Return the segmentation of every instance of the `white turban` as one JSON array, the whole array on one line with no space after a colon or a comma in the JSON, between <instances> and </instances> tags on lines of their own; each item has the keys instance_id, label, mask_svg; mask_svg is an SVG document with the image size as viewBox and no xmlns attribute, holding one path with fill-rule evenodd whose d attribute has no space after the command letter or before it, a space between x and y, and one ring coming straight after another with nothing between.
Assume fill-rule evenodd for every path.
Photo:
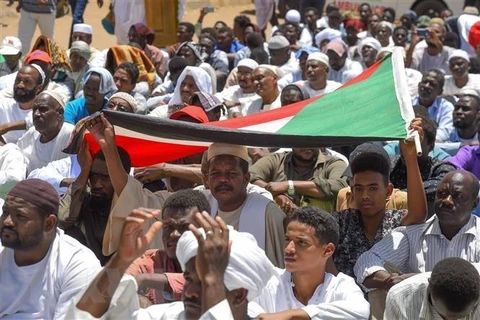
<instances>
[{"instance_id":1,"label":"white turban","mask_svg":"<svg viewBox=\"0 0 480 320\"><path fill-rule=\"evenodd\" d=\"M108 99L110 100L114 98L118 98L123 100L127 102L131 107L132 108L134 113L138 112L137 111L137 102L135 98L129 94L124 92L118 92L114 94Z\"/></svg>"},{"instance_id":2,"label":"white turban","mask_svg":"<svg viewBox=\"0 0 480 320\"><path fill-rule=\"evenodd\" d=\"M326 28L318 33L315 37L315 42L318 48L319 47L320 49L320 45L322 41L327 39L331 41L337 39L341 39L341 32L338 30L330 28Z\"/></svg>"},{"instance_id":3,"label":"white turban","mask_svg":"<svg viewBox=\"0 0 480 320\"><path fill-rule=\"evenodd\" d=\"M326 54L319 52L312 52L314 53L310 53L307 59L307 61L314 60L319 61L323 63L328 67L329 65L329 58Z\"/></svg>"},{"instance_id":4,"label":"white turban","mask_svg":"<svg viewBox=\"0 0 480 320\"><path fill-rule=\"evenodd\" d=\"M250 59L246 58L248 59L243 59L238 63L237 67L246 67L252 69L252 70L258 67L258 63L255 60L251 59Z\"/></svg>"},{"instance_id":5,"label":"white turban","mask_svg":"<svg viewBox=\"0 0 480 320\"><path fill-rule=\"evenodd\" d=\"M470 62L470 58L467 52L463 50L459 49L456 49L451 52L448 58L448 62L449 61L453 58L461 58L467 61L468 62Z\"/></svg>"},{"instance_id":6,"label":"white turban","mask_svg":"<svg viewBox=\"0 0 480 320\"><path fill-rule=\"evenodd\" d=\"M168 105L169 107L168 116L170 115L174 107L172 106L183 105L181 94L181 85L186 76L192 76L194 79L194 81L200 92L205 92L213 95L212 82L210 75L203 69L199 67L187 66L180 75L177 81L176 86L174 90L173 96Z\"/></svg>"},{"instance_id":7,"label":"white turban","mask_svg":"<svg viewBox=\"0 0 480 320\"><path fill-rule=\"evenodd\" d=\"M251 301L258 296L272 276L276 275L275 269L263 250L257 244L255 238L251 234L234 230L231 226L228 226L229 230L229 239L231 242L231 247L229 261L224 276L224 283L226 288L230 291L237 289L243 288L248 290L248 300ZM198 245L197 239L191 231L187 231L182 234L177 245L176 254L183 271L185 270L187 262L197 255ZM203 229L198 229L205 238L205 233Z\"/></svg>"},{"instance_id":8,"label":"white turban","mask_svg":"<svg viewBox=\"0 0 480 320\"><path fill-rule=\"evenodd\" d=\"M365 46L369 46L375 49L377 52L378 53L382 47L379 41L376 39L372 37L366 37L359 43L358 47L358 51L360 55L361 55L363 47Z\"/></svg>"},{"instance_id":9,"label":"white turban","mask_svg":"<svg viewBox=\"0 0 480 320\"><path fill-rule=\"evenodd\" d=\"M95 67L91 68L86 72L82 78L82 82L84 86L86 86L85 85L89 79L92 73L95 73L100 75L100 82L99 93L107 95L117 90L117 88L115 84L112 76L108 70L104 68L100 67Z\"/></svg>"},{"instance_id":10,"label":"white turban","mask_svg":"<svg viewBox=\"0 0 480 320\"><path fill-rule=\"evenodd\" d=\"M382 21L378 23L377 28L381 26L385 26L391 30L389 31L393 31L393 27L392 23L391 23L387 21Z\"/></svg>"}]
</instances>

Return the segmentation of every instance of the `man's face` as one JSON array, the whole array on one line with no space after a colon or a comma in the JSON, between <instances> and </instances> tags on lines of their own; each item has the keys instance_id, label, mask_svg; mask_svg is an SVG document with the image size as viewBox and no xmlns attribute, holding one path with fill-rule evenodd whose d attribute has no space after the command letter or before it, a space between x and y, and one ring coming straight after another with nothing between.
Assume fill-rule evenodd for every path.
<instances>
[{"instance_id":1,"label":"man's face","mask_svg":"<svg viewBox=\"0 0 480 320\"><path fill-rule=\"evenodd\" d=\"M11 70L15 69L17 67L19 59L21 58L21 53L19 53L15 55L3 55L4 58L6 63Z\"/></svg>"},{"instance_id":2,"label":"man's face","mask_svg":"<svg viewBox=\"0 0 480 320\"><path fill-rule=\"evenodd\" d=\"M443 88L441 85L439 77L435 73L427 72L422 78L422 79L418 86L418 91L420 98L426 101L432 101L438 96L442 93Z\"/></svg>"},{"instance_id":3,"label":"man's face","mask_svg":"<svg viewBox=\"0 0 480 320\"><path fill-rule=\"evenodd\" d=\"M386 26L382 25L377 27L377 31L376 35L377 39L381 42L389 41L389 39L392 34L392 33L391 29Z\"/></svg>"},{"instance_id":4,"label":"man's face","mask_svg":"<svg viewBox=\"0 0 480 320\"><path fill-rule=\"evenodd\" d=\"M445 176L440 183L437 189L434 205L435 205L435 213L437 216L441 225L448 226L448 225L457 226L468 220L473 210L477 203L477 195L472 195L471 188L473 184L472 178L467 174L460 172L452 172Z\"/></svg>"},{"instance_id":5,"label":"man's face","mask_svg":"<svg viewBox=\"0 0 480 320\"><path fill-rule=\"evenodd\" d=\"M179 52L177 55L177 56L185 58L187 61L189 66L196 66L197 62L197 58L198 59L192 49L186 46L184 46Z\"/></svg>"},{"instance_id":6,"label":"man's face","mask_svg":"<svg viewBox=\"0 0 480 320\"><path fill-rule=\"evenodd\" d=\"M410 30L410 29L412 25L412 18L408 15L404 14L406 15L402 15L400 19L401 21L402 26Z\"/></svg>"},{"instance_id":7,"label":"man's face","mask_svg":"<svg viewBox=\"0 0 480 320\"><path fill-rule=\"evenodd\" d=\"M435 24L431 24L428 29L430 33L435 33L440 41L443 42L445 39L445 32L444 28L440 24L434 23ZM425 40L427 43L427 45L436 45L431 36L427 36Z\"/></svg>"},{"instance_id":8,"label":"man's face","mask_svg":"<svg viewBox=\"0 0 480 320\"><path fill-rule=\"evenodd\" d=\"M469 68L470 67L469 62L464 59L459 57L455 57L449 60L449 68L454 79L460 79L465 77L468 76Z\"/></svg>"},{"instance_id":9,"label":"man's face","mask_svg":"<svg viewBox=\"0 0 480 320\"><path fill-rule=\"evenodd\" d=\"M453 12L451 10L445 9L447 10L443 10L441 13L441 16L443 20L445 20L450 17L453 16Z\"/></svg>"},{"instance_id":10,"label":"man's face","mask_svg":"<svg viewBox=\"0 0 480 320\"><path fill-rule=\"evenodd\" d=\"M319 149L307 148L293 148L293 157L298 160L305 162L310 162L315 161L318 157L319 153Z\"/></svg>"},{"instance_id":11,"label":"man's face","mask_svg":"<svg viewBox=\"0 0 480 320\"><path fill-rule=\"evenodd\" d=\"M344 67L346 60L347 56L345 53L343 56L339 56L334 50L328 50L327 53L326 53L329 58L329 62L332 69L335 70L339 70L343 67Z\"/></svg>"},{"instance_id":12,"label":"man's face","mask_svg":"<svg viewBox=\"0 0 480 320\"><path fill-rule=\"evenodd\" d=\"M357 34L358 36L358 31L353 27L350 26L346 28L346 37L347 43L351 45L355 45L358 39Z\"/></svg>"},{"instance_id":13,"label":"man's face","mask_svg":"<svg viewBox=\"0 0 480 320\"><path fill-rule=\"evenodd\" d=\"M134 113L134 111L132 107L128 102L123 99L118 97L113 97L115 98L110 98L106 106L107 111L108 110L117 111L121 112Z\"/></svg>"},{"instance_id":14,"label":"man's face","mask_svg":"<svg viewBox=\"0 0 480 320\"><path fill-rule=\"evenodd\" d=\"M226 155L220 155L210 159L209 164L209 179L208 179L211 192L215 199L221 204L227 204L236 203L241 198L246 196L246 187L249 181L250 176L249 173L243 173L238 163L238 159L234 156Z\"/></svg>"},{"instance_id":15,"label":"man's face","mask_svg":"<svg viewBox=\"0 0 480 320\"><path fill-rule=\"evenodd\" d=\"M70 64L71 66L73 71L76 72L80 71L86 65L88 61L79 54L80 53L75 52L71 52L70 55Z\"/></svg>"},{"instance_id":16,"label":"man's face","mask_svg":"<svg viewBox=\"0 0 480 320\"><path fill-rule=\"evenodd\" d=\"M408 34L406 30L402 29L398 28L400 29L395 29L394 33L393 34L393 40L396 46L399 46L404 47L407 41Z\"/></svg>"},{"instance_id":17,"label":"man's face","mask_svg":"<svg viewBox=\"0 0 480 320\"><path fill-rule=\"evenodd\" d=\"M455 128L460 129L466 129L470 127L475 127L476 123L475 123L478 110L478 104L476 100L472 97L467 95L459 96L459 99L454 106L453 117L453 124Z\"/></svg>"},{"instance_id":18,"label":"man's face","mask_svg":"<svg viewBox=\"0 0 480 320\"><path fill-rule=\"evenodd\" d=\"M290 43L291 44L296 44L298 38L297 29L292 25L287 25L285 28L284 35Z\"/></svg>"},{"instance_id":19,"label":"man's face","mask_svg":"<svg viewBox=\"0 0 480 320\"><path fill-rule=\"evenodd\" d=\"M92 73L89 78L87 82L85 84L83 90L85 99L88 105L94 105L96 106L103 105L104 95L99 93L100 85L101 80L99 75L95 74Z\"/></svg>"},{"instance_id":20,"label":"man's face","mask_svg":"<svg viewBox=\"0 0 480 320\"><path fill-rule=\"evenodd\" d=\"M333 29L338 30L340 29L341 21L341 15L337 12L332 12L332 13L328 15L328 26Z\"/></svg>"},{"instance_id":21,"label":"man's face","mask_svg":"<svg viewBox=\"0 0 480 320\"><path fill-rule=\"evenodd\" d=\"M306 62L307 74L307 78L310 83L315 83L326 79L328 71L328 67L323 63L319 61L314 60L310 60Z\"/></svg>"},{"instance_id":22,"label":"man's face","mask_svg":"<svg viewBox=\"0 0 480 320\"><path fill-rule=\"evenodd\" d=\"M237 72L239 86L243 89L251 89L253 85L252 80L252 69L249 68L244 66L240 66L239 68L238 66L238 74Z\"/></svg>"},{"instance_id":23,"label":"man's face","mask_svg":"<svg viewBox=\"0 0 480 320\"><path fill-rule=\"evenodd\" d=\"M165 208L163 212L163 226L162 241L168 257L176 260L176 250L178 241L181 236L184 232L189 230L188 228L190 224L197 224L194 217L196 212L200 212L196 206L195 207L186 209L182 208Z\"/></svg>"},{"instance_id":24,"label":"man's face","mask_svg":"<svg viewBox=\"0 0 480 320\"><path fill-rule=\"evenodd\" d=\"M393 23L395 19L395 18L390 11L385 11L382 18L385 21L389 21L387 22Z\"/></svg>"},{"instance_id":25,"label":"man's face","mask_svg":"<svg viewBox=\"0 0 480 320\"><path fill-rule=\"evenodd\" d=\"M117 86L118 92L122 92L129 93L133 91L135 87L135 83L132 83L132 79L129 73L125 70L121 68L117 68L113 76L114 81L116 86Z\"/></svg>"},{"instance_id":26,"label":"man's face","mask_svg":"<svg viewBox=\"0 0 480 320\"><path fill-rule=\"evenodd\" d=\"M296 89L292 87L290 87L283 90L282 89L281 98L281 102L282 106L286 106L303 100L303 96L299 89Z\"/></svg>"},{"instance_id":27,"label":"man's face","mask_svg":"<svg viewBox=\"0 0 480 320\"><path fill-rule=\"evenodd\" d=\"M200 45L209 56L214 52L214 43L211 39L207 38L201 38L199 42Z\"/></svg>"},{"instance_id":28,"label":"man's face","mask_svg":"<svg viewBox=\"0 0 480 320\"><path fill-rule=\"evenodd\" d=\"M186 26L179 26L177 30L177 41L181 43L188 41L191 41L193 34L189 33Z\"/></svg>"},{"instance_id":29,"label":"man's face","mask_svg":"<svg viewBox=\"0 0 480 320\"><path fill-rule=\"evenodd\" d=\"M217 36L217 45L224 50L230 50L231 44L233 40L232 36L229 35L228 32L222 32L224 33L219 33Z\"/></svg>"},{"instance_id":30,"label":"man's face","mask_svg":"<svg viewBox=\"0 0 480 320\"><path fill-rule=\"evenodd\" d=\"M273 50L274 49L269 50L270 52L270 57L271 55L270 62L271 64L277 66L281 66L285 64L290 58L290 48L286 47L286 48L279 49Z\"/></svg>"},{"instance_id":31,"label":"man's face","mask_svg":"<svg viewBox=\"0 0 480 320\"><path fill-rule=\"evenodd\" d=\"M0 218L0 238L3 246L16 250L31 250L41 243L45 237L44 229L45 227L45 220L37 207L30 203L20 198L11 196L7 196L6 200L3 206L3 212Z\"/></svg>"},{"instance_id":32,"label":"man's face","mask_svg":"<svg viewBox=\"0 0 480 320\"><path fill-rule=\"evenodd\" d=\"M41 133L45 132L55 127L60 127L63 123L63 113L59 111L61 108L55 100L47 94L41 92L35 99L33 103L32 113L33 121L36 130Z\"/></svg>"},{"instance_id":33,"label":"man's face","mask_svg":"<svg viewBox=\"0 0 480 320\"><path fill-rule=\"evenodd\" d=\"M199 319L202 314L202 289L201 282L196 271L196 267L195 256L186 263L185 268L183 275L185 280L183 288L183 295L182 299L184 304L185 316L186 319Z\"/></svg>"},{"instance_id":34,"label":"man's face","mask_svg":"<svg viewBox=\"0 0 480 320\"><path fill-rule=\"evenodd\" d=\"M376 28L380 20L379 16L375 14L373 14L369 16L368 21L368 29L372 34L376 32Z\"/></svg>"},{"instance_id":35,"label":"man's face","mask_svg":"<svg viewBox=\"0 0 480 320\"><path fill-rule=\"evenodd\" d=\"M360 16L362 20L366 21L371 14L371 9L369 5L362 5L364 6L360 7Z\"/></svg>"},{"instance_id":36,"label":"man's face","mask_svg":"<svg viewBox=\"0 0 480 320\"><path fill-rule=\"evenodd\" d=\"M391 193L388 186L390 186L385 184L384 177L379 172L367 171L357 173L353 176L352 185L352 192L356 206L360 211L363 216L372 217L385 209L387 196Z\"/></svg>"},{"instance_id":37,"label":"man's face","mask_svg":"<svg viewBox=\"0 0 480 320\"><path fill-rule=\"evenodd\" d=\"M24 103L32 101L40 90L40 85L37 84L39 75L37 70L31 67L22 68L17 74L14 84L14 100L20 103Z\"/></svg>"},{"instance_id":38,"label":"man's face","mask_svg":"<svg viewBox=\"0 0 480 320\"><path fill-rule=\"evenodd\" d=\"M199 89L196 84L194 79L191 75L187 75L184 79L180 85L181 85L181 93L182 101L187 104L190 98L193 94L194 93L199 91Z\"/></svg>"},{"instance_id":39,"label":"man's face","mask_svg":"<svg viewBox=\"0 0 480 320\"><path fill-rule=\"evenodd\" d=\"M92 35L86 33L78 32L74 32L72 35L72 42L79 41L83 41L90 45L92 41Z\"/></svg>"},{"instance_id":40,"label":"man's face","mask_svg":"<svg viewBox=\"0 0 480 320\"><path fill-rule=\"evenodd\" d=\"M256 68L252 74L252 82L256 92L259 96L264 96L274 91L277 85L276 77L273 72L265 68Z\"/></svg>"},{"instance_id":41,"label":"man's face","mask_svg":"<svg viewBox=\"0 0 480 320\"><path fill-rule=\"evenodd\" d=\"M363 45L361 53L363 62L367 63L372 62L376 60L377 50L372 47L373 46L367 45Z\"/></svg>"},{"instance_id":42,"label":"man's face","mask_svg":"<svg viewBox=\"0 0 480 320\"><path fill-rule=\"evenodd\" d=\"M315 28L316 28L316 22L318 19L318 15L312 10L307 10L304 15L305 21L306 24Z\"/></svg>"},{"instance_id":43,"label":"man's face","mask_svg":"<svg viewBox=\"0 0 480 320\"><path fill-rule=\"evenodd\" d=\"M92 166L90 171L89 178L91 193L92 200L102 203L103 202L109 202L112 200L114 193L114 189L109 176L107 165L104 159L96 158L92 161Z\"/></svg>"}]
</instances>

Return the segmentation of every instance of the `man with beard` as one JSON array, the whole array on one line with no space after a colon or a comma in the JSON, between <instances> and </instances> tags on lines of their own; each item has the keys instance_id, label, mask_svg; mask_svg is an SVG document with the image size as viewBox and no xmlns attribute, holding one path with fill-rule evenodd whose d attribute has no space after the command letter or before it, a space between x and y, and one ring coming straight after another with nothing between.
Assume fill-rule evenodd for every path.
<instances>
[{"instance_id":1,"label":"man with beard","mask_svg":"<svg viewBox=\"0 0 480 320\"><path fill-rule=\"evenodd\" d=\"M304 90L308 93L310 97L314 97L331 92L335 90L341 86L341 83L333 81L327 80L327 75L329 71L329 59L327 55L323 53L319 52L316 52L309 54L306 64L307 76L307 80L295 83L303 87Z\"/></svg>"},{"instance_id":2,"label":"man with beard","mask_svg":"<svg viewBox=\"0 0 480 320\"><path fill-rule=\"evenodd\" d=\"M22 136L25 130L21 130L9 131L8 124L25 120L28 127L31 127L32 121L31 110L33 106L33 102L37 94L43 90L44 86L45 75L42 69L37 65L28 65L21 68L17 74L14 85L14 94L13 98L2 98L0 102L0 135L0 145L7 143L16 143L18 139Z\"/></svg>"},{"instance_id":3,"label":"man with beard","mask_svg":"<svg viewBox=\"0 0 480 320\"><path fill-rule=\"evenodd\" d=\"M25 318L64 319L71 299L85 288L100 268L99 262L91 251L69 236L65 235L63 231L57 228L57 216L59 205L59 198L57 192L49 183L36 179L20 181L9 193L3 206L3 213L0 219L0 237L1 241L0 250L0 277L1 281L0 292L0 318Z\"/></svg>"},{"instance_id":4,"label":"man with beard","mask_svg":"<svg viewBox=\"0 0 480 320\"><path fill-rule=\"evenodd\" d=\"M333 40L326 45L325 50L326 54L329 59L330 68L327 76L327 80L334 81L343 84L347 82L362 73L363 70L361 64L348 58L348 52L346 44L341 40Z\"/></svg>"},{"instance_id":5,"label":"man with beard","mask_svg":"<svg viewBox=\"0 0 480 320\"><path fill-rule=\"evenodd\" d=\"M251 103L256 100L261 98L256 94L252 79L252 71L259 66L257 62L251 59L242 59L237 66L238 72L237 71L238 85L232 86L225 89L221 92L215 95L222 101L223 101L228 110L228 114L229 118L234 118L246 115Z\"/></svg>"},{"instance_id":6,"label":"man with beard","mask_svg":"<svg viewBox=\"0 0 480 320\"><path fill-rule=\"evenodd\" d=\"M65 233L76 239L81 243L91 249L95 254L103 266L110 257L102 255L102 246L103 238L111 207L114 191L108 172L106 161L102 151L99 152L92 158L85 142L77 158L81 172L63 196L61 200L59 212L59 227L65 230ZM128 154L124 149L118 148L123 169L128 173L131 168L131 162Z\"/></svg>"},{"instance_id":7,"label":"man with beard","mask_svg":"<svg viewBox=\"0 0 480 320\"><path fill-rule=\"evenodd\" d=\"M446 35L445 26L437 23L433 23L427 28L428 32L425 38L426 45L418 45L421 40L415 30L412 34L411 44L407 52L407 67L418 70L422 73L432 69L440 69L446 74L450 74L448 59L454 48L442 45Z\"/></svg>"},{"instance_id":8,"label":"man with beard","mask_svg":"<svg viewBox=\"0 0 480 320\"><path fill-rule=\"evenodd\" d=\"M452 114L454 109L453 105L447 100L441 97L445 81L444 73L442 71L434 69L424 72L422 79L418 85L418 96L412 99L412 105L420 105L426 107L430 118L438 124L436 137L436 141L442 142L447 141L452 131L454 130Z\"/></svg>"},{"instance_id":9,"label":"man with beard","mask_svg":"<svg viewBox=\"0 0 480 320\"><path fill-rule=\"evenodd\" d=\"M449 57L449 68L452 74L445 76L445 82L443 94L445 96L452 95L456 95L464 88L469 88L474 89L480 91L480 75L476 74L469 74L470 66L470 58L467 52L463 50L457 49L452 52Z\"/></svg>"},{"instance_id":10,"label":"man with beard","mask_svg":"<svg viewBox=\"0 0 480 320\"><path fill-rule=\"evenodd\" d=\"M364 70L368 68L373 65L376 61L376 57L378 52L379 52L382 47L379 41L374 38L370 37L366 37L368 38L364 38L359 44L358 47L358 51L361 57L361 63Z\"/></svg>"},{"instance_id":11,"label":"man with beard","mask_svg":"<svg viewBox=\"0 0 480 320\"><path fill-rule=\"evenodd\" d=\"M250 181L255 184L271 192L277 203L286 214L290 214L297 206L307 205L311 205L319 207L331 212L335 207L336 196L339 190L347 186L346 178L341 177L346 168L345 162L341 159L323 154L317 149L305 149L295 148L290 152L278 153L274 153L260 159L250 169L251 177Z\"/></svg>"},{"instance_id":12,"label":"man with beard","mask_svg":"<svg viewBox=\"0 0 480 320\"><path fill-rule=\"evenodd\" d=\"M262 64L253 70L252 77L253 86L257 95L262 98L254 101L253 101L247 111L247 115L258 113L264 111L272 110L281 107L280 92L278 85L278 79L282 78L283 72L281 69L275 66Z\"/></svg>"},{"instance_id":13,"label":"man with beard","mask_svg":"<svg viewBox=\"0 0 480 320\"><path fill-rule=\"evenodd\" d=\"M463 88L458 96L458 101L454 104L453 119L453 125L455 129L452 131L447 141L443 143L437 143L437 145L452 155L456 154L459 148L468 145L478 145L478 135L477 131L478 121L478 113L480 110L480 99L478 91L468 88Z\"/></svg>"}]
</instances>

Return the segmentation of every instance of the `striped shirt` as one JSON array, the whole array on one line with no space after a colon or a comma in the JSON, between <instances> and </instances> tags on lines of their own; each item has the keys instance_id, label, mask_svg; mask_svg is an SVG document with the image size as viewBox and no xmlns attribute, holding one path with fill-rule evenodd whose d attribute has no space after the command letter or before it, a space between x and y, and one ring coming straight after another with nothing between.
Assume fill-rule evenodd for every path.
<instances>
[{"instance_id":1,"label":"striped shirt","mask_svg":"<svg viewBox=\"0 0 480 320\"><path fill-rule=\"evenodd\" d=\"M428 281L432 272L428 272L426 273L422 273L409 278L394 286L388 293L386 301L386 308L383 320L444 320L432 306L429 300L428 289ZM467 317L461 319L463 320L469 320L480 319L480 308L478 303ZM480 264L474 264L474 265L480 273Z\"/></svg>"},{"instance_id":2,"label":"striped shirt","mask_svg":"<svg viewBox=\"0 0 480 320\"><path fill-rule=\"evenodd\" d=\"M363 283L366 278L378 271L385 271L387 270L383 267L387 261L400 269L402 273L419 273L431 271L437 262L446 258L453 257L458 257L473 263L480 263L480 218L472 215L467 224L450 240L443 235L436 214L424 224L397 228L389 235L373 246L372 249L362 254L357 261L354 268L354 272L358 283Z\"/></svg>"}]
</instances>

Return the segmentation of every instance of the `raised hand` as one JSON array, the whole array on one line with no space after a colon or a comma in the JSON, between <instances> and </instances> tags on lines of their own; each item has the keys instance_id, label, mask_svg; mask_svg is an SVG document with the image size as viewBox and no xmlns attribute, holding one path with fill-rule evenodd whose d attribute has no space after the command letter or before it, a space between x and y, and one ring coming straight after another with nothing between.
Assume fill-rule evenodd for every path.
<instances>
[{"instance_id":1,"label":"raised hand","mask_svg":"<svg viewBox=\"0 0 480 320\"><path fill-rule=\"evenodd\" d=\"M112 124L107 120L102 113L99 117L94 118L86 122L86 127L90 133L91 133L102 148L109 145L115 145L115 137L114 128Z\"/></svg>"}]
</instances>

